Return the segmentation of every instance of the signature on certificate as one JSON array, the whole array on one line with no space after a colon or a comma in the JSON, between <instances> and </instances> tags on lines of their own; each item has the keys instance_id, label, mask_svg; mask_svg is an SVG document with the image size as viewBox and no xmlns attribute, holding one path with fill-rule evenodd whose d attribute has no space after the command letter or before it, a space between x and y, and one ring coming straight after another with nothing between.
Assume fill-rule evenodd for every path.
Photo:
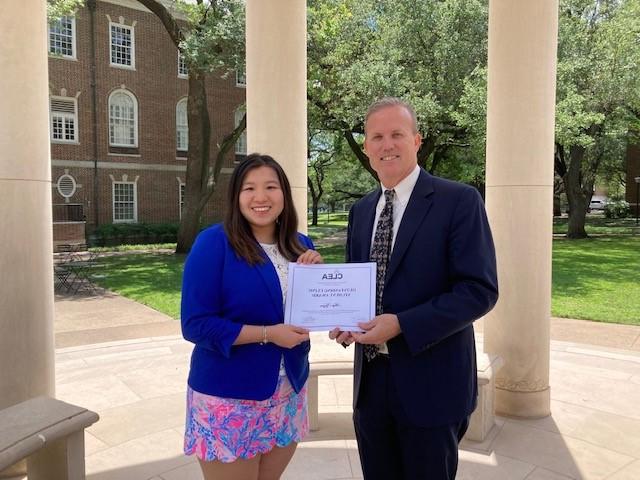
<instances>
[{"instance_id":1,"label":"signature on certificate","mask_svg":"<svg viewBox=\"0 0 640 480\"><path fill-rule=\"evenodd\" d=\"M319 305L321 309L322 308L324 309L331 308L335 308L340 306L340 304L338 303L333 303L327 302L329 303L323 303Z\"/></svg>"}]
</instances>

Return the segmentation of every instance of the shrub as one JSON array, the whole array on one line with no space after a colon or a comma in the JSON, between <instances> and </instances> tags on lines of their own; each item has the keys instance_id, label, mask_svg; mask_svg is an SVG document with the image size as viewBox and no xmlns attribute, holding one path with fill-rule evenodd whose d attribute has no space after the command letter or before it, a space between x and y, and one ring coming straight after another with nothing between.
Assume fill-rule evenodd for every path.
<instances>
[{"instance_id":1,"label":"shrub","mask_svg":"<svg viewBox=\"0 0 640 480\"><path fill-rule=\"evenodd\" d=\"M141 223L135 224L105 224L96 228L89 237L90 246L112 246L126 244L147 244L176 242L177 238L178 224L174 223L151 224Z\"/></svg>"},{"instance_id":2,"label":"shrub","mask_svg":"<svg viewBox=\"0 0 640 480\"><path fill-rule=\"evenodd\" d=\"M625 218L629 216L631 212L629 203L624 200L615 200L607 203L604 207L604 213L606 218L616 219L617 218Z\"/></svg>"}]
</instances>

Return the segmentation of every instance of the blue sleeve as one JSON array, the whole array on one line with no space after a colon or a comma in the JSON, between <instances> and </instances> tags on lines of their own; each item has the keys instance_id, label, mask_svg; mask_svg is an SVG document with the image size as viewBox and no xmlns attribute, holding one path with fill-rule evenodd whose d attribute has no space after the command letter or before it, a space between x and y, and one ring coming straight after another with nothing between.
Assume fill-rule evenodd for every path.
<instances>
[{"instance_id":1,"label":"blue sleeve","mask_svg":"<svg viewBox=\"0 0 640 480\"><path fill-rule=\"evenodd\" d=\"M185 339L199 346L216 351L228 358L230 354L231 347L238 336L243 325L226 319L222 314L222 296L224 276L224 258L227 247L223 232L219 230L206 230L198 236L185 263L183 278L181 308L181 321L182 333Z\"/></svg>"},{"instance_id":2,"label":"blue sleeve","mask_svg":"<svg viewBox=\"0 0 640 480\"><path fill-rule=\"evenodd\" d=\"M313 243L311 239L307 236L301 233L298 233L298 237L302 246L307 248L310 249L315 250L314 244Z\"/></svg>"}]
</instances>

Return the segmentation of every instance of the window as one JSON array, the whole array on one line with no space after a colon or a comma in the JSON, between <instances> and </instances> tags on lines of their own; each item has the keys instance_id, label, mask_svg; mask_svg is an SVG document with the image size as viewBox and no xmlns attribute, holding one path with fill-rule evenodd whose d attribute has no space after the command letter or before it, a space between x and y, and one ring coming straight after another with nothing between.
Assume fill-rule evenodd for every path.
<instances>
[{"instance_id":1,"label":"window","mask_svg":"<svg viewBox=\"0 0 640 480\"><path fill-rule=\"evenodd\" d=\"M187 77L188 75L188 69L184 57L180 51L178 51L178 76L181 77Z\"/></svg>"},{"instance_id":2,"label":"window","mask_svg":"<svg viewBox=\"0 0 640 480\"><path fill-rule=\"evenodd\" d=\"M137 202L136 197L136 184L132 182L113 182L113 223L136 222L137 220L137 210L136 206Z\"/></svg>"},{"instance_id":3,"label":"window","mask_svg":"<svg viewBox=\"0 0 640 480\"><path fill-rule=\"evenodd\" d=\"M235 146L235 151L236 155L246 155L247 151L247 147L246 128L238 139ZM236 127L240 124L245 113L244 107L240 107L235 110L234 117L234 126Z\"/></svg>"},{"instance_id":4,"label":"window","mask_svg":"<svg viewBox=\"0 0 640 480\"><path fill-rule=\"evenodd\" d=\"M51 134L51 140L57 143L77 143L77 115L76 100L72 98L56 97L51 97L50 102Z\"/></svg>"},{"instance_id":5,"label":"window","mask_svg":"<svg viewBox=\"0 0 640 480\"><path fill-rule=\"evenodd\" d=\"M109 143L111 146L124 147L137 147L138 142L137 133L137 102L134 96L126 90L116 90L109 96Z\"/></svg>"},{"instance_id":6,"label":"window","mask_svg":"<svg viewBox=\"0 0 640 480\"><path fill-rule=\"evenodd\" d=\"M176 111L176 149L179 151L188 151L188 128L187 105L187 99L185 98L177 102Z\"/></svg>"},{"instance_id":7,"label":"window","mask_svg":"<svg viewBox=\"0 0 640 480\"><path fill-rule=\"evenodd\" d=\"M184 206L185 190L186 186L184 183L180 183L182 184L179 184L179 210L180 218L182 218L182 214Z\"/></svg>"},{"instance_id":8,"label":"window","mask_svg":"<svg viewBox=\"0 0 640 480\"><path fill-rule=\"evenodd\" d=\"M73 17L64 16L57 20L52 21L49 25L49 54L58 55L67 58L75 58L75 18Z\"/></svg>"},{"instance_id":9,"label":"window","mask_svg":"<svg viewBox=\"0 0 640 480\"><path fill-rule=\"evenodd\" d=\"M236 86L246 87L246 72L244 71L240 72L236 69Z\"/></svg>"},{"instance_id":10,"label":"window","mask_svg":"<svg viewBox=\"0 0 640 480\"><path fill-rule=\"evenodd\" d=\"M110 36L111 54L110 56L112 65L135 68L135 53L134 32L133 28L125 25L110 23Z\"/></svg>"}]
</instances>

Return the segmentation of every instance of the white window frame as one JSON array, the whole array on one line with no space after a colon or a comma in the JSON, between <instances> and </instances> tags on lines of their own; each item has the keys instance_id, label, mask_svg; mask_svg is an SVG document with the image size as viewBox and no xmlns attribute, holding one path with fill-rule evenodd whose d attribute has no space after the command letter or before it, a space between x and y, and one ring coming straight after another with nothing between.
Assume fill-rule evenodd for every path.
<instances>
[{"instance_id":1,"label":"white window frame","mask_svg":"<svg viewBox=\"0 0 640 480\"><path fill-rule=\"evenodd\" d=\"M235 71L236 75L236 86L238 87L242 87L246 88L246 71L241 73L237 70Z\"/></svg>"},{"instance_id":2,"label":"white window frame","mask_svg":"<svg viewBox=\"0 0 640 480\"><path fill-rule=\"evenodd\" d=\"M49 123L50 127L50 139L52 143L71 144L79 144L79 135L78 116L77 99L72 97L52 96L51 95L49 103L50 121ZM73 129L74 139L54 138L54 114L52 103L54 100L73 101L74 110L73 114L66 112L57 112L55 116L63 119L63 130L66 130L66 123L64 120L69 119L73 120L74 129Z\"/></svg>"},{"instance_id":3,"label":"white window frame","mask_svg":"<svg viewBox=\"0 0 640 480\"><path fill-rule=\"evenodd\" d=\"M179 183L178 186L179 211L179 218L182 219L182 213L184 206L184 198L186 194L186 183Z\"/></svg>"},{"instance_id":4,"label":"white window frame","mask_svg":"<svg viewBox=\"0 0 640 480\"><path fill-rule=\"evenodd\" d=\"M185 61L183 56L180 50L178 50L177 59L177 67L178 77L180 78L184 78L184 79L188 78L188 68ZM183 69L184 73L181 70Z\"/></svg>"},{"instance_id":5,"label":"white window frame","mask_svg":"<svg viewBox=\"0 0 640 480\"><path fill-rule=\"evenodd\" d=\"M48 51L50 56L57 58L61 58L73 60L77 60L76 51L76 18L73 16L64 16L60 18L48 23ZM52 23L60 22L64 19L71 19L71 43L72 55L63 54L63 53L52 52L52 46L51 37L52 33L51 28Z\"/></svg>"},{"instance_id":6,"label":"white window frame","mask_svg":"<svg viewBox=\"0 0 640 480\"><path fill-rule=\"evenodd\" d=\"M189 133L188 128L188 117L187 96L178 101L176 105L176 151L187 152L188 150L188 137ZM186 123L184 125L179 123L179 110L183 104L184 105L185 119ZM179 143L179 133L184 133L186 143L183 148L179 148L182 146Z\"/></svg>"},{"instance_id":7,"label":"white window frame","mask_svg":"<svg viewBox=\"0 0 640 480\"><path fill-rule=\"evenodd\" d=\"M134 26L121 23L113 22L109 22L109 50L110 66L117 68L130 69L135 70L135 30ZM114 62L112 47L113 47L113 34L112 27L116 27L130 30L131 39L130 54L131 65L120 63Z\"/></svg>"},{"instance_id":8,"label":"white window frame","mask_svg":"<svg viewBox=\"0 0 640 480\"><path fill-rule=\"evenodd\" d=\"M129 181L112 181L112 217L113 223L137 223L138 216L137 193L137 182ZM124 184L133 186L133 219L116 219L116 185L124 185Z\"/></svg>"},{"instance_id":9,"label":"white window frame","mask_svg":"<svg viewBox=\"0 0 640 480\"><path fill-rule=\"evenodd\" d=\"M107 121L108 129L108 138L109 146L115 147L134 148L138 148L138 104L136 96L128 90L124 89L116 89L110 93L107 105L107 113L108 117ZM133 102L134 116L133 120L134 126L134 144L128 144L116 143L111 141L112 118L111 111L112 99L115 95L120 93L124 94L130 98Z\"/></svg>"},{"instance_id":10,"label":"white window frame","mask_svg":"<svg viewBox=\"0 0 640 480\"><path fill-rule=\"evenodd\" d=\"M236 155L247 155L247 130L245 129L238 139L235 144L234 149ZM234 110L234 129L238 126L245 112L245 108L241 106ZM240 148L244 146L244 149Z\"/></svg>"}]
</instances>

